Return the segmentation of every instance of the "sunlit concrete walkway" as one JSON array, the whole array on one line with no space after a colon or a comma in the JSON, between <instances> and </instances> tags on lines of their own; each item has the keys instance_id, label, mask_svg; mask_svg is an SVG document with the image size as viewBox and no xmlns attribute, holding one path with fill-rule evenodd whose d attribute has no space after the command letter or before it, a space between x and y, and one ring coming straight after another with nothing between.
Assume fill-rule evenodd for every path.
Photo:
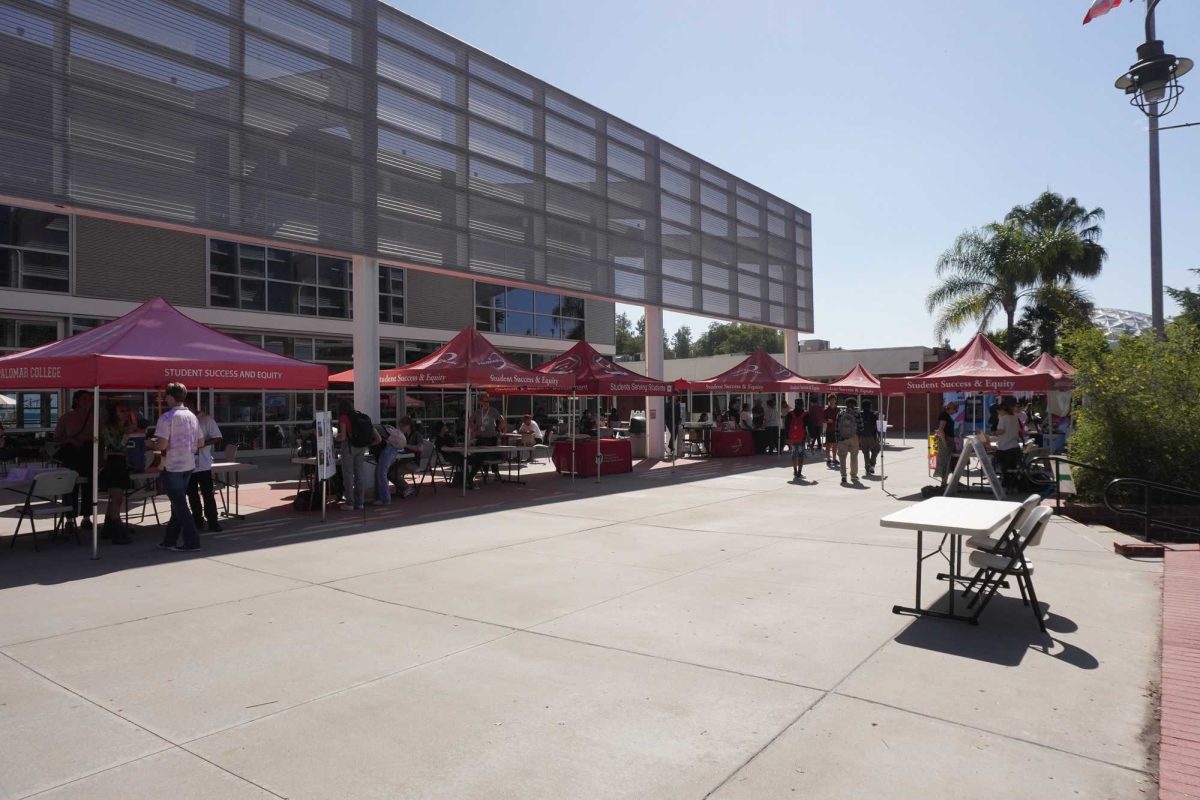
<instances>
[{"instance_id":1,"label":"sunlit concrete walkway","mask_svg":"<svg viewBox=\"0 0 1200 800\"><path fill-rule=\"evenodd\" d=\"M819 462L806 468L816 483L793 484L785 460L768 457L659 466L597 483L538 473L522 486L490 485L464 499L444 489L361 515L335 511L325 524L285 506L295 483L278 479L242 488L247 518L205 537L197 557L158 551L149 527L130 548L104 547L98 562L73 542L0 544L0 798L65 798L701 798L1154 797L1153 700L1159 676L1161 563L1128 561L1112 554L1112 533L1055 518L1036 557L1038 596L1049 606L1046 636L1017 597L994 601L978 627L892 615L892 604L912 601L914 537L878 526L878 518L912 500L925 479L923 451L897 447L887 453L888 492L875 479L847 489ZM929 575L924 596L938 599L946 588Z\"/></svg>"}]
</instances>

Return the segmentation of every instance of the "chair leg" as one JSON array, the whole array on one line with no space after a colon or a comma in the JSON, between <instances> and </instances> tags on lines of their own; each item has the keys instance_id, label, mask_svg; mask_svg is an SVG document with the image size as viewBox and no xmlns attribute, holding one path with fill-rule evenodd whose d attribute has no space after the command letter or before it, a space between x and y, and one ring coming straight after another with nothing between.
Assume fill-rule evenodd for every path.
<instances>
[{"instance_id":1,"label":"chair leg","mask_svg":"<svg viewBox=\"0 0 1200 800\"><path fill-rule=\"evenodd\" d=\"M1025 587L1025 581L1018 575L1017 583L1022 599L1024 605L1029 606L1029 599Z\"/></svg>"},{"instance_id":2,"label":"chair leg","mask_svg":"<svg viewBox=\"0 0 1200 800\"><path fill-rule=\"evenodd\" d=\"M1043 615L1034 588L1031 577L1028 573L1025 573L1023 578L1027 585L1032 608L1034 615L1042 632L1047 633Z\"/></svg>"},{"instance_id":3,"label":"chair leg","mask_svg":"<svg viewBox=\"0 0 1200 800\"><path fill-rule=\"evenodd\" d=\"M989 587L985 593L982 591L976 595L972 602L979 600L982 596L982 602L980 602L974 613L974 619L978 620L986 607L998 590L1002 580L998 579L990 583ZM999 578L1002 578L1005 573L998 573Z\"/></svg>"},{"instance_id":4,"label":"chair leg","mask_svg":"<svg viewBox=\"0 0 1200 800\"><path fill-rule=\"evenodd\" d=\"M10 549L14 548L22 524L25 518L25 514L22 512L19 516L17 525L10 542Z\"/></svg>"}]
</instances>

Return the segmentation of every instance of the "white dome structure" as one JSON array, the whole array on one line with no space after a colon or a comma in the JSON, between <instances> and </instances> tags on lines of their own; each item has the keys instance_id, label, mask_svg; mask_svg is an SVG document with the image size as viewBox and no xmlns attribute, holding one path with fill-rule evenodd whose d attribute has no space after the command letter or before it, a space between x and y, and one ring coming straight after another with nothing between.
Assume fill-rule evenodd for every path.
<instances>
[{"instance_id":1,"label":"white dome structure","mask_svg":"<svg viewBox=\"0 0 1200 800\"><path fill-rule=\"evenodd\" d=\"M1113 345L1121 335L1136 335L1152 329L1152 319L1150 315L1145 313L1121 309L1095 308L1091 314L1091 322L1104 333L1109 344Z\"/></svg>"}]
</instances>

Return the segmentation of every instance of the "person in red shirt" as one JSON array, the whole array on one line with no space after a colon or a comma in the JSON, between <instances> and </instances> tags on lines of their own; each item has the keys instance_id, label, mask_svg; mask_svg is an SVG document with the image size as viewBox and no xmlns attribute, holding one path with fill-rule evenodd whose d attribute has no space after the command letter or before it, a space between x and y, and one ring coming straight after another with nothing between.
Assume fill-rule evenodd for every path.
<instances>
[{"instance_id":1,"label":"person in red shirt","mask_svg":"<svg viewBox=\"0 0 1200 800\"><path fill-rule=\"evenodd\" d=\"M796 407L785 416L783 427L790 447L793 470L793 482L798 482L804 478L802 472L805 451L804 444L807 436L806 425L808 415L803 411L801 403L797 402Z\"/></svg>"}]
</instances>

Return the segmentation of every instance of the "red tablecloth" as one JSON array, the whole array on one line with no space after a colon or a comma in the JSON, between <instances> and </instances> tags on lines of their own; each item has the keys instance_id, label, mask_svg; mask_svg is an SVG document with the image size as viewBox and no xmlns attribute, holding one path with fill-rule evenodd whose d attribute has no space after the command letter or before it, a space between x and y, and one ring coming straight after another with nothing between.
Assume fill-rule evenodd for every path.
<instances>
[{"instance_id":1,"label":"red tablecloth","mask_svg":"<svg viewBox=\"0 0 1200 800\"><path fill-rule=\"evenodd\" d=\"M600 475L631 472L633 468L631 443L629 439L589 439L575 441L575 458L576 474L580 476L596 476L596 466L597 447L602 457L600 468ZM571 443L568 439L555 442L551 460L559 472L570 473L572 464Z\"/></svg>"},{"instance_id":2,"label":"red tablecloth","mask_svg":"<svg viewBox=\"0 0 1200 800\"><path fill-rule=\"evenodd\" d=\"M711 435L711 445L712 455L716 457L750 456L755 454L752 432L738 429L737 431L713 431Z\"/></svg>"}]
</instances>

